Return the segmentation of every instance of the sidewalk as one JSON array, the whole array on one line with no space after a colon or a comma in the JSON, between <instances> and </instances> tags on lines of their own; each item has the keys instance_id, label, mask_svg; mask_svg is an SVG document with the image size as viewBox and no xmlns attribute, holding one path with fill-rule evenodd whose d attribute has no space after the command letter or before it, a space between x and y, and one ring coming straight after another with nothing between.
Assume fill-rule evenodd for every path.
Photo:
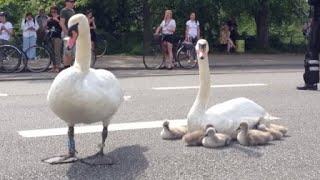
<instances>
[{"instance_id":1,"label":"sidewalk","mask_svg":"<svg viewBox=\"0 0 320 180\"><path fill-rule=\"evenodd\" d=\"M209 62L211 70L211 73L218 73L240 71L268 70L268 69L291 70L293 69L303 71L303 63L304 55L300 54L296 55L292 54L273 54L269 55L263 54L232 54L228 55L216 54L209 54ZM95 67L97 69L106 69L112 72L117 76L122 77L147 76L164 75L173 75L198 74L198 67L189 70L178 68L171 70L146 70L142 61L142 56L111 55L98 58ZM55 73L50 73L46 72L40 73L23 72L21 73L0 73L0 81L27 80L47 80L54 79L57 74Z\"/></svg>"}]
</instances>

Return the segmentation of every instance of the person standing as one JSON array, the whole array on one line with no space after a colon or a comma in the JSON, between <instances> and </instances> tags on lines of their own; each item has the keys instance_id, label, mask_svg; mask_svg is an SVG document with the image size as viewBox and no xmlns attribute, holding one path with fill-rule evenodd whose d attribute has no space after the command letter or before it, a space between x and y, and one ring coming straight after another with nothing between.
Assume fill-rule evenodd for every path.
<instances>
[{"instance_id":1,"label":"person standing","mask_svg":"<svg viewBox=\"0 0 320 180\"><path fill-rule=\"evenodd\" d=\"M37 22L39 26L39 29L37 31L37 38L39 42L42 42L44 40L45 34L45 22L47 21L48 17L45 13L45 9L43 8L42 7L39 11L39 13L35 18L35 19Z\"/></svg>"},{"instance_id":2,"label":"person standing","mask_svg":"<svg viewBox=\"0 0 320 180\"><path fill-rule=\"evenodd\" d=\"M1 11L0 14L0 45L4 44L8 44L9 43L8 41L13 33L13 27L11 23L9 22L7 22L7 14L5 12ZM4 55L0 50L0 69L2 68Z\"/></svg>"},{"instance_id":3,"label":"person standing","mask_svg":"<svg viewBox=\"0 0 320 180\"><path fill-rule=\"evenodd\" d=\"M96 28L95 19L93 15L93 11L91 10L87 10L86 15L88 19L90 28L91 41L92 45L92 49L95 49L96 35Z\"/></svg>"},{"instance_id":4,"label":"person standing","mask_svg":"<svg viewBox=\"0 0 320 180\"><path fill-rule=\"evenodd\" d=\"M0 44L8 44L8 41L13 33L13 27L11 23L7 21L7 14L5 12L1 11L0 14Z\"/></svg>"},{"instance_id":5,"label":"person standing","mask_svg":"<svg viewBox=\"0 0 320 180\"><path fill-rule=\"evenodd\" d=\"M75 49L73 46L73 49L69 50L68 50L66 41L63 39L66 38L68 35L68 22L71 17L76 14L75 13L74 8L75 0L65 0L65 6L60 12L60 25L62 29L62 31L61 36L64 42L63 55L63 62L65 67L69 67L71 65L73 57L75 53Z\"/></svg>"},{"instance_id":6,"label":"person standing","mask_svg":"<svg viewBox=\"0 0 320 180\"><path fill-rule=\"evenodd\" d=\"M166 54L169 58L169 64L167 68L167 69L171 70L173 67L173 44L174 42L173 35L176 29L176 22L172 17L172 11L170 10L166 10L165 13L164 18L161 23L157 29L155 33L156 35L159 34L160 30L162 31L163 39L163 48L162 46L163 52L163 58L167 57L166 56Z\"/></svg>"},{"instance_id":7,"label":"person standing","mask_svg":"<svg viewBox=\"0 0 320 180\"><path fill-rule=\"evenodd\" d=\"M60 26L60 18L58 12L58 8L55 6L54 6L50 8L50 15L46 23L45 24L45 29L50 30L54 30L51 35L50 42L51 45L53 49L53 68L50 70L48 71L51 72L58 73L61 62L61 51L62 45L61 34L62 30Z\"/></svg>"},{"instance_id":8,"label":"person standing","mask_svg":"<svg viewBox=\"0 0 320 180\"><path fill-rule=\"evenodd\" d=\"M303 77L305 84L302 86L298 86L297 89L300 90L318 90L317 83L319 83L319 63L320 37L320 0L308 0L309 5L313 6L314 8L313 18L312 23L310 35L310 39L305 57L305 64L304 62L305 71L303 75Z\"/></svg>"},{"instance_id":9,"label":"person standing","mask_svg":"<svg viewBox=\"0 0 320 180\"><path fill-rule=\"evenodd\" d=\"M196 16L194 12L193 11L190 15L190 21L189 19L186 23L185 40L185 41L193 43L196 43L200 36L200 26L199 21L196 20Z\"/></svg>"},{"instance_id":10,"label":"person standing","mask_svg":"<svg viewBox=\"0 0 320 180\"><path fill-rule=\"evenodd\" d=\"M229 22L228 20L228 24L230 33L230 38L234 44L236 42L238 34L238 27L236 19L237 18L233 16Z\"/></svg>"},{"instance_id":11,"label":"person standing","mask_svg":"<svg viewBox=\"0 0 320 180\"><path fill-rule=\"evenodd\" d=\"M36 32L39 28L37 21L36 22L34 18L33 20L32 14L33 13L29 12L27 14L26 12L26 17L22 20L21 27L21 28L23 31L23 51L25 51L32 46L36 45L36 42L37 36ZM35 48L30 49L27 54L28 60L31 60L35 58L36 57L36 53Z\"/></svg>"}]
</instances>

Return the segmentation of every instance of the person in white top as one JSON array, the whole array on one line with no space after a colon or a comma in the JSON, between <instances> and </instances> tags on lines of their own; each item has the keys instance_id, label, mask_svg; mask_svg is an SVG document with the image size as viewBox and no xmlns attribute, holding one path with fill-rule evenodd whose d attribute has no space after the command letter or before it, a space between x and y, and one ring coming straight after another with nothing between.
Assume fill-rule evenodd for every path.
<instances>
[{"instance_id":1,"label":"person in white top","mask_svg":"<svg viewBox=\"0 0 320 180\"><path fill-rule=\"evenodd\" d=\"M186 23L185 40L187 42L189 42L196 43L196 42L200 37L200 29L199 25L200 27L199 21L196 20L196 17L194 12L193 11L190 15L190 21L189 19Z\"/></svg>"},{"instance_id":2,"label":"person in white top","mask_svg":"<svg viewBox=\"0 0 320 180\"><path fill-rule=\"evenodd\" d=\"M163 52L163 57L165 60L167 54L168 57L169 55L169 64L167 68L171 70L173 66L173 51L172 53L173 45L173 35L176 29L176 23L174 19L172 19L172 11L170 10L166 10L165 12L164 19L161 23L159 27L157 29L155 33L156 35L159 34L160 30L162 31L163 37L163 48L162 46Z\"/></svg>"},{"instance_id":3,"label":"person in white top","mask_svg":"<svg viewBox=\"0 0 320 180\"><path fill-rule=\"evenodd\" d=\"M21 28L23 31L23 51L25 51L30 47L36 44L37 34L36 32L39 28L39 26L36 20L34 19L33 19L31 11L26 14L26 16L22 21ZM28 51L27 56L29 60L30 60L34 59L36 55L35 48L32 48L32 50Z\"/></svg>"},{"instance_id":4,"label":"person in white top","mask_svg":"<svg viewBox=\"0 0 320 180\"><path fill-rule=\"evenodd\" d=\"M8 41L13 33L13 27L11 23L9 22L7 22L7 14L4 12L0 12L0 44L8 44Z\"/></svg>"}]
</instances>

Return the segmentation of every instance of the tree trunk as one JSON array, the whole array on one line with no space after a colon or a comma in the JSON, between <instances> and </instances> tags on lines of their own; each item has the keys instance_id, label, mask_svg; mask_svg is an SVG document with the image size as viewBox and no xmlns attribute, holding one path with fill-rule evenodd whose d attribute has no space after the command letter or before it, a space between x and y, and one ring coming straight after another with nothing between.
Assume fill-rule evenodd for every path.
<instances>
[{"instance_id":1,"label":"tree trunk","mask_svg":"<svg viewBox=\"0 0 320 180\"><path fill-rule=\"evenodd\" d=\"M152 34L153 36L152 29L151 23L152 25L151 18L150 5L148 1L149 0L143 0L143 44L144 50L148 47L152 39Z\"/></svg>"},{"instance_id":2,"label":"tree trunk","mask_svg":"<svg viewBox=\"0 0 320 180\"><path fill-rule=\"evenodd\" d=\"M269 25L270 7L270 0L259 0L259 5L255 19L256 23L257 33L257 37L256 46L258 49L259 50L263 50L268 48L269 46L268 40L269 32Z\"/></svg>"}]
</instances>

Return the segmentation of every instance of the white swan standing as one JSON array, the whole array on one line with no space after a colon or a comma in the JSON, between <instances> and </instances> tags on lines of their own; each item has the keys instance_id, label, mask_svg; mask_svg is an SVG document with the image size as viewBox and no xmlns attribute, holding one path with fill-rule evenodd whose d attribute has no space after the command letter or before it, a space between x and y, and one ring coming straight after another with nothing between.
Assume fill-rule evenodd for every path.
<instances>
[{"instance_id":1,"label":"white swan standing","mask_svg":"<svg viewBox=\"0 0 320 180\"><path fill-rule=\"evenodd\" d=\"M188 114L187 118L188 132L192 132L201 129L203 129L209 124L213 125L217 132L227 134L235 138L238 132L238 129L242 120L246 120L248 123L250 129L260 121L265 123L276 118L269 115L267 111L259 105L252 101L246 98L241 97L226 101L226 102L215 105L208 109L207 108L210 96L210 85L211 87L210 78L208 56L209 47L207 41L201 38L196 45L197 56L198 60L199 68L200 88L197 96L195 101Z\"/></svg>"},{"instance_id":2,"label":"white swan standing","mask_svg":"<svg viewBox=\"0 0 320 180\"><path fill-rule=\"evenodd\" d=\"M74 126L80 123L88 124L102 121L103 125L102 138L102 143L99 152L94 156L99 160L101 164L112 164L111 160L104 156L103 150L108 133L108 126L112 117L116 112L119 107L124 100L124 94L116 77L111 72L104 70L97 70L89 68L91 59L91 45L89 24L87 18L82 14L77 14L72 16L68 23L68 34L70 38L68 42L68 47L73 47L76 42L76 53L74 66L71 67L61 72L54 80L48 93L47 99L51 109L56 115L67 123L69 128L68 132L69 142L69 153L64 156L44 160L44 161L52 164L70 162L76 161L77 159L75 155ZM106 162L100 161L104 159Z\"/></svg>"}]
</instances>

